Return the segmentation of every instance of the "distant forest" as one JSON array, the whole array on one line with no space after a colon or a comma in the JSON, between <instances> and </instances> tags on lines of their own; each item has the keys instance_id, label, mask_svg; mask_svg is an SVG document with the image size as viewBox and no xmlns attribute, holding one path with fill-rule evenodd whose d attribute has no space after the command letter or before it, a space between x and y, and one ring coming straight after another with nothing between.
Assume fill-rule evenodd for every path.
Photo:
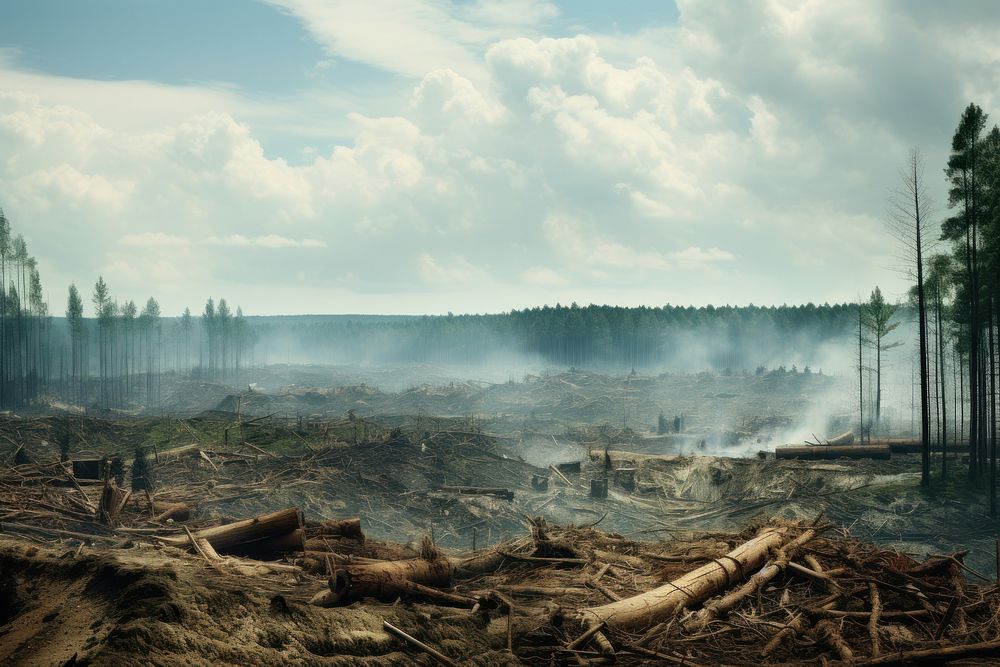
<instances>
[{"instance_id":1,"label":"distant forest","mask_svg":"<svg viewBox=\"0 0 1000 667\"><path fill-rule=\"evenodd\" d=\"M915 148L902 166L899 189L890 196L888 222L911 273L911 306L899 308L886 302L876 287L868 303L764 307L680 307L548 306L492 315L248 317L221 298L178 317L164 317L153 296L142 305L117 298L102 277L86 292L70 284L65 308L49 308L35 259L0 209L0 409L30 405L41 398L104 408L154 407L160 403L160 379L165 373L244 384L260 364L291 362L332 363L407 363L577 366L613 370L754 372L782 366L856 372L861 430L879 431L886 357L902 358L893 348L915 339L918 356L911 373L911 395L921 408L922 482L929 483L929 440L969 442L969 474L978 480L988 475L995 491L997 454L997 374L1000 367L1000 126L988 127L988 115L972 103L961 114L943 176L948 184L947 218L932 213L921 153ZM864 411L872 393L875 398L866 423ZM996 492L991 493L991 512L997 512ZM942 458L942 477L949 459Z\"/></svg>"},{"instance_id":2,"label":"distant forest","mask_svg":"<svg viewBox=\"0 0 1000 667\"><path fill-rule=\"evenodd\" d=\"M210 299L198 313L187 309L178 317L165 317L153 296L141 304L116 298L112 287L101 276L89 291L69 285L64 316L51 314L34 257L0 209L0 284L7 283L9 289L0 292L0 409L28 406L42 399L105 409L155 408L161 403L161 380L166 374L228 382L237 386L253 380L253 370L263 364L291 362L349 364L421 363L454 365L571 366L613 370L746 372L781 366L821 366L831 359L842 359L857 319L857 305L683 307L545 306L500 314L428 316L248 316L222 299Z\"/></svg>"},{"instance_id":3,"label":"distant forest","mask_svg":"<svg viewBox=\"0 0 1000 667\"><path fill-rule=\"evenodd\" d=\"M622 369L739 372L770 365L820 364L832 347L841 348L850 341L857 319L857 305L841 305L688 307L667 305L663 307L567 306L555 305L491 315L460 315L355 319L348 316L327 316L248 318L270 363L294 361L328 362L477 364L502 362L514 355L539 364Z\"/></svg>"}]
</instances>

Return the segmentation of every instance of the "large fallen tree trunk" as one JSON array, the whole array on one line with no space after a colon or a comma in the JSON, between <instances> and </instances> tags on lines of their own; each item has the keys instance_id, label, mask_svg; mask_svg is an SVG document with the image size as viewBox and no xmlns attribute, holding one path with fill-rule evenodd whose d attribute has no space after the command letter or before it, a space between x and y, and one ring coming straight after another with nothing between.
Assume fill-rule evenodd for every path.
<instances>
[{"instance_id":1,"label":"large fallen tree trunk","mask_svg":"<svg viewBox=\"0 0 1000 667\"><path fill-rule=\"evenodd\" d=\"M892 450L888 444L881 445L830 445L800 446L796 445L780 446L775 449L775 457L780 459L825 460L842 458L861 459L890 459Z\"/></svg>"},{"instance_id":2,"label":"large fallen tree trunk","mask_svg":"<svg viewBox=\"0 0 1000 667\"><path fill-rule=\"evenodd\" d=\"M893 453L918 453L922 451L922 442L913 440L888 440L877 444L888 444ZM931 451L940 451L941 447L934 444L931 444Z\"/></svg>"},{"instance_id":3,"label":"large fallen tree trunk","mask_svg":"<svg viewBox=\"0 0 1000 667\"><path fill-rule=\"evenodd\" d=\"M158 501L153 501L153 510L158 513L152 520L156 522L164 522L171 518L176 522L185 521L189 519L191 514L191 510L189 506L184 503L170 503Z\"/></svg>"},{"instance_id":4,"label":"large fallen tree trunk","mask_svg":"<svg viewBox=\"0 0 1000 667\"><path fill-rule=\"evenodd\" d=\"M789 528L765 528L754 538L740 545L725 555L677 579L650 591L604 605L580 609L574 615L587 625L602 623L613 629L631 631L643 629L664 620L682 608L701 602L743 580L747 575L760 569L767 560L771 550L779 548L789 540Z\"/></svg>"},{"instance_id":5,"label":"large fallen tree trunk","mask_svg":"<svg viewBox=\"0 0 1000 667\"><path fill-rule=\"evenodd\" d=\"M702 630L712 621L724 616L748 597L755 594L784 570L789 558L797 549L811 540L817 535L817 530L810 528L793 540L787 543L778 550L775 558L749 578L747 582L740 587L719 598L709 602L691 619L685 624L689 629Z\"/></svg>"},{"instance_id":6,"label":"large fallen tree trunk","mask_svg":"<svg viewBox=\"0 0 1000 667\"><path fill-rule=\"evenodd\" d=\"M594 462L608 461L616 465L631 465L648 461L674 461L680 458L678 455L663 455L632 452L621 450L590 450L589 456Z\"/></svg>"},{"instance_id":7,"label":"large fallen tree trunk","mask_svg":"<svg viewBox=\"0 0 1000 667\"><path fill-rule=\"evenodd\" d=\"M321 521L315 524L306 525L309 536L330 536L364 538L361 526L361 518L350 518L337 520L333 519Z\"/></svg>"},{"instance_id":8,"label":"large fallen tree trunk","mask_svg":"<svg viewBox=\"0 0 1000 667\"><path fill-rule=\"evenodd\" d=\"M452 585L454 567L448 559L441 555L431 559L418 558L399 561L391 561L353 565L337 566L328 582L328 589L314 596L310 603L322 606L331 606L345 604L366 598L375 598L386 602L394 600L401 595L412 591L414 584L431 587L447 588Z\"/></svg>"},{"instance_id":9,"label":"large fallen tree trunk","mask_svg":"<svg viewBox=\"0 0 1000 667\"><path fill-rule=\"evenodd\" d=\"M853 431L848 431L829 439L830 440L825 444L832 446L849 445L853 444L855 440L855 436Z\"/></svg>"},{"instance_id":10,"label":"large fallen tree trunk","mask_svg":"<svg viewBox=\"0 0 1000 667\"><path fill-rule=\"evenodd\" d=\"M225 525L208 528L193 534L196 540L206 539L217 552L260 555L304 550L303 521L301 512L296 508L286 509ZM191 543L187 536L181 537L159 538L165 543L173 546L184 547Z\"/></svg>"}]
</instances>

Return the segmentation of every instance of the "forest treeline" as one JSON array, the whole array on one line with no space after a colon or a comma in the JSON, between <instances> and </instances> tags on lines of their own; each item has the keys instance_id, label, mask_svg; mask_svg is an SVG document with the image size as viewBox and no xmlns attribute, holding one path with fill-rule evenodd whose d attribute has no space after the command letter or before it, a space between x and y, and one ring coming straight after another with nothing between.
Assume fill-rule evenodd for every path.
<instances>
[{"instance_id":1,"label":"forest treeline","mask_svg":"<svg viewBox=\"0 0 1000 667\"><path fill-rule=\"evenodd\" d=\"M255 335L239 307L233 312L225 299L209 300L200 316L193 316L188 308L180 317L164 318L157 300L151 296L141 307L131 300L117 300L102 276L86 294L74 284L69 285L64 316L54 316L45 297L36 261L21 234L14 235L10 220L0 208L0 284L9 286L0 291L0 409L23 407L44 399L50 402L66 401L80 406L108 409L159 405L161 380L165 372L236 382L241 381L246 368L252 364Z\"/></svg>"},{"instance_id":2,"label":"forest treeline","mask_svg":"<svg viewBox=\"0 0 1000 667\"><path fill-rule=\"evenodd\" d=\"M301 360L332 362L478 364L499 363L516 358L532 363L595 368L732 372L753 371L762 366L822 364L832 346L840 347L849 339L856 316L856 306L850 304L779 306L705 306L621 307L601 305L556 305L489 315L457 315L355 320L347 317L250 318L270 361Z\"/></svg>"},{"instance_id":3,"label":"forest treeline","mask_svg":"<svg viewBox=\"0 0 1000 667\"><path fill-rule=\"evenodd\" d=\"M913 282L912 299L917 308L918 352L915 371L919 380L920 430L923 447L922 483L931 483L930 444L936 441L946 452L950 441L968 448L968 475L974 480L989 480L991 514L997 512L997 341L1000 319L1000 126L988 127L988 115L976 104L967 105L952 136L950 155L943 169L948 188L947 210L941 216L929 196L923 156L914 148L901 170L899 189L891 199L890 224L905 252ZM941 456L941 477L948 475L948 456Z\"/></svg>"},{"instance_id":4,"label":"forest treeline","mask_svg":"<svg viewBox=\"0 0 1000 667\"><path fill-rule=\"evenodd\" d=\"M68 286L65 310L47 304L35 258L0 210L0 408L24 406L42 398L101 408L154 407L160 402L160 378L165 372L242 384L255 364L294 361L353 363L419 362L461 364L505 362L512 353L529 362L565 366L744 372L781 365L822 366L832 350L841 355L856 334L860 414L869 405L868 424L880 425L883 356L915 328L919 352L913 362L914 388L919 384L920 431L924 445L923 481L930 483L930 443L968 445L970 477L991 481L994 512L996 503L998 325L1000 314L1000 127L988 128L987 115L973 103L962 113L943 172L949 188L946 209L936 211L928 196L922 156L914 149L901 171L900 190L892 197L890 222L910 263L913 287L911 302L898 309L874 298L864 304L722 307L684 307L544 306L500 314L423 317L246 317L224 299L210 300L197 312L166 318L154 297L141 304L115 298L112 288L100 276L92 287ZM863 387L874 365L876 381L866 400ZM917 325L888 337L899 321ZM942 457L941 474L947 474L948 457ZM867 421L859 414L862 433Z\"/></svg>"}]
</instances>

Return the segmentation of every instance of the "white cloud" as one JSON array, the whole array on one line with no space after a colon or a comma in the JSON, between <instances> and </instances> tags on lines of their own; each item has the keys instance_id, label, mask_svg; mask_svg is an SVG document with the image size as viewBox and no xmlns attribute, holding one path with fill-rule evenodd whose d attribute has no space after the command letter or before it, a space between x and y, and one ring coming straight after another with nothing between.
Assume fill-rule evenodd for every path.
<instances>
[{"instance_id":1,"label":"white cloud","mask_svg":"<svg viewBox=\"0 0 1000 667\"><path fill-rule=\"evenodd\" d=\"M670 254L672 258L679 261L695 263L718 262L730 261L734 259L734 255L727 251L714 247L704 249L696 246L692 246Z\"/></svg>"},{"instance_id":2,"label":"white cloud","mask_svg":"<svg viewBox=\"0 0 1000 667\"><path fill-rule=\"evenodd\" d=\"M326 247L325 242L315 239L296 240L275 234L269 234L256 237L249 237L239 234L236 234L224 237L211 236L205 239L205 244L215 246L275 248L303 247L312 248L321 248Z\"/></svg>"},{"instance_id":3,"label":"white cloud","mask_svg":"<svg viewBox=\"0 0 1000 667\"><path fill-rule=\"evenodd\" d=\"M267 293L263 311L287 308L287 294L338 294L331 308L391 303L421 284L427 289L411 308L446 312L464 284L488 311L532 304L553 294L583 302L657 294L649 287L669 271L672 300L815 301L892 282L884 270L893 252L879 220L900 159L911 144L926 146L929 166L942 165L961 106L970 100L997 101L996 16L981 7L948 14L930 4L679 1L679 25L558 38L541 35L568 30L555 8L543 2L487 3L286 0L278 3L301 20L337 61L358 61L396 73L393 94L329 101L321 89L273 100L221 85L170 86L142 81L87 81L17 70L8 52L0 61L0 202L46 267L46 282L88 284L105 267L127 288L146 294L161 290L152 275L172 276L178 296L217 285L245 293L245 305ZM271 140L285 132L308 137L309 150L284 157ZM772 280L775 257L810 257L779 282ZM251 249L275 251L249 273L244 260ZM810 263L841 267L835 278L809 271Z\"/></svg>"},{"instance_id":4,"label":"white cloud","mask_svg":"<svg viewBox=\"0 0 1000 667\"><path fill-rule=\"evenodd\" d=\"M533 266L521 272L520 275L522 282L532 285L547 286L555 286L566 285L569 281L557 272L552 269L541 266Z\"/></svg>"},{"instance_id":5,"label":"white cloud","mask_svg":"<svg viewBox=\"0 0 1000 667\"><path fill-rule=\"evenodd\" d=\"M129 234L124 236L119 240L122 245L137 247L149 247L190 246L190 241L183 237L168 234L160 232L146 232L138 234Z\"/></svg>"},{"instance_id":6,"label":"white cloud","mask_svg":"<svg viewBox=\"0 0 1000 667\"><path fill-rule=\"evenodd\" d=\"M484 271L479 267L473 265L462 256L455 256L445 259L437 259L427 253L422 253L418 258L417 267L420 278L426 283L458 286L464 283L478 281L484 277Z\"/></svg>"},{"instance_id":7,"label":"white cloud","mask_svg":"<svg viewBox=\"0 0 1000 667\"><path fill-rule=\"evenodd\" d=\"M551 215L544 221L543 228L545 236L553 250L568 257L575 268L585 270L619 269L642 270L650 269L660 271L670 268L670 263L664 254L653 251L642 251L590 231L584 231L579 223L567 215Z\"/></svg>"},{"instance_id":8,"label":"white cloud","mask_svg":"<svg viewBox=\"0 0 1000 667\"><path fill-rule=\"evenodd\" d=\"M365 63L387 71L419 78L436 69L453 68L464 76L481 81L486 77L481 54L487 44L515 31L523 31L556 15L558 11L549 3L532 0L518 0L509 3L479 2L468 4L437 0L414 2L403 0L371 0L361 3L344 0L267 0L272 4L297 17L314 37L331 55Z\"/></svg>"}]
</instances>

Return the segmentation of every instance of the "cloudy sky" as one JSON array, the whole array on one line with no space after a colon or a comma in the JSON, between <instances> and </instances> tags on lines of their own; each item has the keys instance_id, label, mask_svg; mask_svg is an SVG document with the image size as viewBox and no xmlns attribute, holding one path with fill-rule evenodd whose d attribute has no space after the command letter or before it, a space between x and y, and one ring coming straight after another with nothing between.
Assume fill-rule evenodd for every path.
<instances>
[{"instance_id":1,"label":"cloudy sky","mask_svg":"<svg viewBox=\"0 0 1000 667\"><path fill-rule=\"evenodd\" d=\"M481 312L560 302L635 304L763 304L852 300L877 284L894 296L903 292L893 241L884 228L886 202L908 148L922 147L937 200L944 200L943 167L952 130L969 100L1000 114L1000 7L992 2L774 0L717 2L706 0L429 1L385 0L175 0L155 2L16 0L0 7L0 204L35 254L55 312L62 312L69 282L89 287L101 273L119 299L157 296L168 314L221 295L252 313Z\"/></svg>"}]
</instances>

